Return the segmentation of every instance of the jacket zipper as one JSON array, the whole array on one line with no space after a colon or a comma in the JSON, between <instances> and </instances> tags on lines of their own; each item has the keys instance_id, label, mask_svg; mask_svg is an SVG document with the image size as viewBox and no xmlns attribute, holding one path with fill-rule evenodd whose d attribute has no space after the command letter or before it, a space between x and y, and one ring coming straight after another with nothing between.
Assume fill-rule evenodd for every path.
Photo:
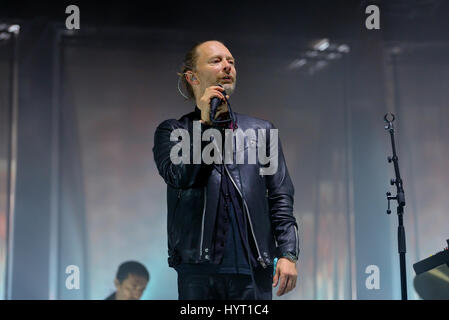
<instances>
[{"instance_id":1,"label":"jacket zipper","mask_svg":"<svg viewBox=\"0 0 449 320\"><path fill-rule=\"evenodd\" d=\"M207 194L206 189L206 185L204 188L204 202L203 206L202 223L201 231L200 244L200 252L199 256L201 260L201 258L203 253L203 245L204 227L205 220L206 202L206 196Z\"/></svg>"},{"instance_id":2,"label":"jacket zipper","mask_svg":"<svg viewBox=\"0 0 449 320\"><path fill-rule=\"evenodd\" d=\"M264 269L265 267L266 269L266 264L261 256L259 248L255 235L248 207L244 198L241 192L236 184L233 179L231 175L228 170L227 166L224 164L223 164L225 168L227 173L242 199L245 207L250 225L251 232L254 240L258 255L258 257L257 259Z\"/></svg>"},{"instance_id":3,"label":"jacket zipper","mask_svg":"<svg viewBox=\"0 0 449 320\"><path fill-rule=\"evenodd\" d=\"M294 227L295 229L296 245L296 255L298 259L299 257L299 240L298 229L295 225Z\"/></svg>"}]
</instances>

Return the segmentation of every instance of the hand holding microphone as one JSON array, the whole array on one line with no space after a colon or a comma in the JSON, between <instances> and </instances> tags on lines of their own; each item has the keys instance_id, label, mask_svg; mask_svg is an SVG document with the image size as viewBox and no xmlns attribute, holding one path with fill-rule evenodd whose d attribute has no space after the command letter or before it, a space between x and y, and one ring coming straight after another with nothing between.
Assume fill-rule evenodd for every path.
<instances>
[{"instance_id":1,"label":"hand holding microphone","mask_svg":"<svg viewBox=\"0 0 449 320\"><path fill-rule=\"evenodd\" d=\"M201 111L201 121L207 124L212 125L211 119L217 119L220 115L228 112L228 107L224 100L229 99L229 95L226 95L226 91L220 84L206 88L206 89L198 104L198 107Z\"/></svg>"}]
</instances>

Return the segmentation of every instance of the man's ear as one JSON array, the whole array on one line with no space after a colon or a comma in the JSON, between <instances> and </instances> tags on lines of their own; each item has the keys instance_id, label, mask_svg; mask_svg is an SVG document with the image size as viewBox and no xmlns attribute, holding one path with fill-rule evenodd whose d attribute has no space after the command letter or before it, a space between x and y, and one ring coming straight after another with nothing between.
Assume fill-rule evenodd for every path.
<instances>
[{"instance_id":1,"label":"man's ear","mask_svg":"<svg viewBox=\"0 0 449 320\"><path fill-rule=\"evenodd\" d=\"M199 80L196 77L192 71L189 71L185 73L186 79L189 83L189 84L194 85L195 85L199 84Z\"/></svg>"},{"instance_id":2,"label":"man's ear","mask_svg":"<svg viewBox=\"0 0 449 320\"><path fill-rule=\"evenodd\" d=\"M118 279L116 277L114 280L114 284L117 290L118 288L119 290L120 284L120 283Z\"/></svg>"}]
</instances>

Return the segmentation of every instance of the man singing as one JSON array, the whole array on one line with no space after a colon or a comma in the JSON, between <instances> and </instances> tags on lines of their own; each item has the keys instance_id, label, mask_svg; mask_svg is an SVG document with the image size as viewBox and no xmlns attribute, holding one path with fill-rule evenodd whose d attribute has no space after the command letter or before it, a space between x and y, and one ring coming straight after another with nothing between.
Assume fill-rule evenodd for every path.
<instances>
[{"instance_id":1,"label":"man singing","mask_svg":"<svg viewBox=\"0 0 449 320\"><path fill-rule=\"evenodd\" d=\"M235 88L236 82L235 60L225 45L218 41L206 41L196 45L186 54L180 78L189 95L195 102L195 110L177 120L171 119L163 122L156 128L153 153L158 170L167 185L168 228L168 262L178 273L178 299L241 299L246 300L259 299L272 300L272 288L280 284L276 295L280 296L292 290L296 285L297 274L296 263L299 252L298 228L293 212L294 188L287 169L280 142L271 140L269 144L263 144L261 140L271 136L269 132L275 129L271 122L233 112L228 100ZM239 151L238 142L231 153L235 158L239 153L248 156L250 151L268 146L265 154L276 160L275 171L263 174L267 161L215 161L211 163L195 157L199 154L204 156L205 147L214 141L201 139L195 154L195 127L200 136L214 128L224 137L216 141L226 141L225 136L238 130L268 133L254 137L245 137ZM174 164L172 148L179 143L172 134L175 129L185 130L188 134L190 150L187 161ZM210 119L211 103L216 98L221 100L214 119ZM275 271L273 261L278 258ZM224 158L220 150L220 157Z\"/></svg>"}]
</instances>

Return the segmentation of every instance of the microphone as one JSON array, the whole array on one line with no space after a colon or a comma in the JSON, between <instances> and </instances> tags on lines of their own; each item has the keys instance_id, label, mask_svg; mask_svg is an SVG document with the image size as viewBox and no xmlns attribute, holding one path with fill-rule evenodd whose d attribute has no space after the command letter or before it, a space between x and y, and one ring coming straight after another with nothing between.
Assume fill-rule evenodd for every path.
<instances>
[{"instance_id":1,"label":"microphone","mask_svg":"<svg viewBox=\"0 0 449 320\"><path fill-rule=\"evenodd\" d=\"M217 97L213 97L210 102L210 118L211 122L216 124L219 123L228 122L227 120L225 121L221 121L215 120L215 116L217 111L217 109L221 104L226 102ZM225 96L226 96L226 92L225 90L221 93ZM220 84L216 84L219 86L223 88L224 87Z\"/></svg>"}]
</instances>

